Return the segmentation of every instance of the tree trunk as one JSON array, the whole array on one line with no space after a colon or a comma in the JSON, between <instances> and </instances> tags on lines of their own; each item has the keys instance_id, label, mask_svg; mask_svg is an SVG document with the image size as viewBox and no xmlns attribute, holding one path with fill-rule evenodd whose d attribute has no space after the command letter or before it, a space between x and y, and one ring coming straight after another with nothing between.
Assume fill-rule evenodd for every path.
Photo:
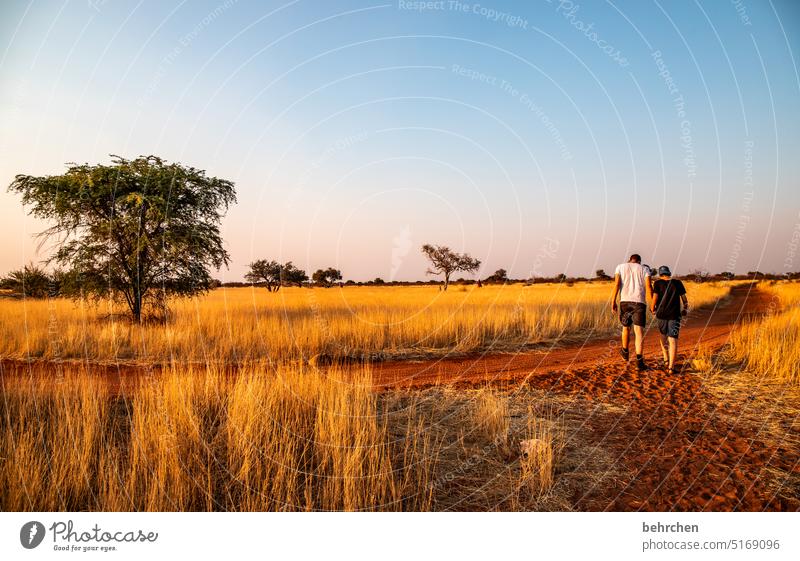
<instances>
[{"instance_id":1,"label":"tree trunk","mask_svg":"<svg viewBox=\"0 0 800 561\"><path fill-rule=\"evenodd\" d=\"M447 273L445 275L445 282L443 290L446 291L449 285L449 281L450 275L451 274Z\"/></svg>"},{"instance_id":2,"label":"tree trunk","mask_svg":"<svg viewBox=\"0 0 800 561\"><path fill-rule=\"evenodd\" d=\"M141 322L142 302L141 294L138 293L134 293L131 307L131 311L133 318L134 322L139 323Z\"/></svg>"}]
</instances>

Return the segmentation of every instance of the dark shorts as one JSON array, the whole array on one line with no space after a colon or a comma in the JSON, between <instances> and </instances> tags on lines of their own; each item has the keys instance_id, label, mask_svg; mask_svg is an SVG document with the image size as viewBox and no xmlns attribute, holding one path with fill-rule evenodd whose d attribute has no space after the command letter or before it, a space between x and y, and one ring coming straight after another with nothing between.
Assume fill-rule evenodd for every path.
<instances>
[{"instance_id":1,"label":"dark shorts","mask_svg":"<svg viewBox=\"0 0 800 561\"><path fill-rule=\"evenodd\" d=\"M632 325L644 327L646 323L646 307L644 303L628 302L620 302L619 312L620 322L624 327L629 327Z\"/></svg>"},{"instance_id":2,"label":"dark shorts","mask_svg":"<svg viewBox=\"0 0 800 561\"><path fill-rule=\"evenodd\" d=\"M681 320L658 319L658 327L661 334L665 336L674 338L678 339L681 326Z\"/></svg>"}]
</instances>

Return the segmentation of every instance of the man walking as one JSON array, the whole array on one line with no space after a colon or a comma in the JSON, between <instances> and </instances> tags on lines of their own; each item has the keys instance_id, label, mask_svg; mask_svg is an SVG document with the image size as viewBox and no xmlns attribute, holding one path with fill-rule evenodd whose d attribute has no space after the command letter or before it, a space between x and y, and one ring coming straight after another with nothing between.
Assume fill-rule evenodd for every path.
<instances>
[{"instance_id":1,"label":"man walking","mask_svg":"<svg viewBox=\"0 0 800 561\"><path fill-rule=\"evenodd\" d=\"M688 301L684 285L680 280L671 278L671 272L668 266L662 266L658 268L659 278L653 285L652 311L656 316L661 337L660 342L665 366L670 374L674 374L674 366L677 353L679 332L681 325L681 318L688 313Z\"/></svg>"},{"instance_id":2,"label":"man walking","mask_svg":"<svg viewBox=\"0 0 800 561\"><path fill-rule=\"evenodd\" d=\"M642 354L644 327L646 322L646 301L652 296L651 273L649 268L641 264L641 257L637 254L632 254L628 262L616 266L615 275L614 290L612 300L612 310L616 315L619 311L619 319L622 326L622 342L621 355L625 361L629 361L629 348L630 330L632 325L635 336L635 348L638 370L645 370L646 366ZM618 307L616 298L620 294L620 302Z\"/></svg>"}]
</instances>

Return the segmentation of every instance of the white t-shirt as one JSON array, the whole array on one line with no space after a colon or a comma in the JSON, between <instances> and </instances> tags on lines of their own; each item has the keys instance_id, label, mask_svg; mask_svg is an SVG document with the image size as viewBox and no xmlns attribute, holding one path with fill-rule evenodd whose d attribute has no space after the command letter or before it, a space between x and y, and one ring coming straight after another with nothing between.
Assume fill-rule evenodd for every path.
<instances>
[{"instance_id":1,"label":"white t-shirt","mask_svg":"<svg viewBox=\"0 0 800 561\"><path fill-rule=\"evenodd\" d=\"M629 262L618 265L615 271L615 275L619 275L622 283L620 298L620 302L629 302L646 303L646 277L651 277L651 270L647 267L638 263Z\"/></svg>"}]
</instances>

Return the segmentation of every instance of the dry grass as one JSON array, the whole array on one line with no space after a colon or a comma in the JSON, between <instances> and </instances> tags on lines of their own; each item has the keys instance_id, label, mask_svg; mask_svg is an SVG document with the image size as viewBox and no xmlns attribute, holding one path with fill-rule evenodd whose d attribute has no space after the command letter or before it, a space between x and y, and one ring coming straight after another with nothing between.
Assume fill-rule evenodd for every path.
<instances>
[{"instance_id":1,"label":"dry grass","mask_svg":"<svg viewBox=\"0 0 800 561\"><path fill-rule=\"evenodd\" d=\"M495 441L503 445L507 444L509 436L509 407L507 398L487 388L477 393L474 399L473 420L473 426L479 427L490 441Z\"/></svg>"},{"instance_id":2,"label":"dry grass","mask_svg":"<svg viewBox=\"0 0 800 561\"><path fill-rule=\"evenodd\" d=\"M377 413L377 398L363 372L344 381L312 371L280 369L276 372L252 368L231 376L212 370L174 370L142 382L128 397L114 396L97 377L69 371L59 383L38 375L31 378L4 377L0 442L0 505L3 510L124 510L175 511L208 510L430 510L432 500L425 483L436 455L424 435L409 427L410 441L391 442L385 422Z\"/></svg>"},{"instance_id":3,"label":"dry grass","mask_svg":"<svg viewBox=\"0 0 800 561\"><path fill-rule=\"evenodd\" d=\"M731 340L731 349L733 357L737 360L742 361L747 369L761 376L771 377L793 384L800 384L800 284L796 283L783 282L779 283L761 283L760 288L767 291L772 297L766 316L741 328L734 333Z\"/></svg>"},{"instance_id":4,"label":"dry grass","mask_svg":"<svg viewBox=\"0 0 800 561\"><path fill-rule=\"evenodd\" d=\"M302 367L262 368L250 366L231 374L216 369L174 368L118 387L79 367L66 367L60 378L41 364L28 373L4 373L0 419L0 509L7 511L103 510L192 511L375 510L498 509L509 510L534 509L553 484L559 443L554 419L540 418L530 409L532 398L512 398L485 390L374 394L367 372L318 371ZM547 442L547 451L520 459L519 440L533 436ZM449 476L455 473L460 490L454 494Z\"/></svg>"},{"instance_id":5,"label":"dry grass","mask_svg":"<svg viewBox=\"0 0 800 561\"><path fill-rule=\"evenodd\" d=\"M521 475L521 482L531 493L541 495L551 488L554 482L555 468L563 446L563 437L557 439L556 434L559 429L552 421L540 418L529 412L526 439L522 442Z\"/></svg>"},{"instance_id":6,"label":"dry grass","mask_svg":"<svg viewBox=\"0 0 800 561\"><path fill-rule=\"evenodd\" d=\"M260 288L219 289L201 297L172 302L172 319L166 324L133 325L123 319L120 308L62 300L24 300L0 299L0 358L83 359L93 361L124 361L144 363L205 363L225 364L267 360L277 363L316 356L369 358L404 357L493 349L504 350L558 339L610 334L617 324L609 310L610 282L573 285L519 285L468 287L440 292L436 286L408 287L285 288L274 294ZM727 293L728 284L686 284L694 307L712 303Z\"/></svg>"},{"instance_id":7,"label":"dry grass","mask_svg":"<svg viewBox=\"0 0 800 561\"><path fill-rule=\"evenodd\" d=\"M431 486L433 490L435 509L462 511L520 511L569 510L573 509L572 498L578 489L588 490L599 481L603 481L614 468L586 445L592 436L585 431L586 410L573 403L557 404L550 397L529 388L518 388L512 391L499 389L457 390L439 387L420 391L396 392L387 397L385 407L401 419L409 409L426 421L425 426L436 443L437 459ZM523 455L521 443L532 438L538 438L546 445L536 454Z\"/></svg>"},{"instance_id":8,"label":"dry grass","mask_svg":"<svg viewBox=\"0 0 800 561\"><path fill-rule=\"evenodd\" d=\"M717 366L716 362L718 358L710 347L706 346L701 346L695 352L690 361L691 366L693 370L704 375L709 376L713 375Z\"/></svg>"}]
</instances>

